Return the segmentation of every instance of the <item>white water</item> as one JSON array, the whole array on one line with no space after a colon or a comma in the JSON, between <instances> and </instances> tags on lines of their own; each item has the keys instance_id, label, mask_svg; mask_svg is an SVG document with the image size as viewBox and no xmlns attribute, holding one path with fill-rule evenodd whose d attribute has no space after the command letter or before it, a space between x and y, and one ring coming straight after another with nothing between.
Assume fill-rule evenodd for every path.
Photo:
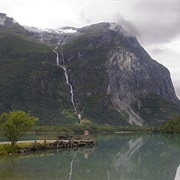
<instances>
[{"instance_id":1,"label":"white water","mask_svg":"<svg viewBox=\"0 0 180 180\"><path fill-rule=\"evenodd\" d=\"M77 152L75 152L70 166L70 171L69 180L71 180L73 169L73 165L76 155Z\"/></svg>"},{"instance_id":2,"label":"white water","mask_svg":"<svg viewBox=\"0 0 180 180\"><path fill-rule=\"evenodd\" d=\"M69 83L69 79L66 68L63 66L61 66L63 69L65 73L66 82L69 86L70 87L71 101L75 111L77 114L77 110L74 102L74 97L72 85Z\"/></svg>"},{"instance_id":3,"label":"white water","mask_svg":"<svg viewBox=\"0 0 180 180\"><path fill-rule=\"evenodd\" d=\"M78 113L78 118L80 121L80 125L82 122L81 116L77 111L77 109L74 102L74 97L73 88L69 81L69 78L65 64L64 56L62 52L61 51L62 61L62 65L60 65L59 54L56 50L57 48L57 46L54 50L53 48L53 52L55 52L57 56L56 59L56 64L61 67L64 71L66 81L66 85L67 83L70 89L71 99L71 101L75 112Z\"/></svg>"},{"instance_id":4,"label":"white water","mask_svg":"<svg viewBox=\"0 0 180 180\"><path fill-rule=\"evenodd\" d=\"M56 59L56 63L59 67L60 66L59 61L59 55L55 49L57 48L53 49L53 52L55 52L57 56Z\"/></svg>"}]
</instances>

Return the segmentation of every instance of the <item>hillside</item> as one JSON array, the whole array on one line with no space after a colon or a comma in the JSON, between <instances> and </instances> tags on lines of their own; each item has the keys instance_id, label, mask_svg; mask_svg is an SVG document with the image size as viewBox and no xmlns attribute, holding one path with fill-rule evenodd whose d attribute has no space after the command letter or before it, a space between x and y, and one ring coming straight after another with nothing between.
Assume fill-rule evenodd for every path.
<instances>
[{"instance_id":1,"label":"hillside","mask_svg":"<svg viewBox=\"0 0 180 180\"><path fill-rule=\"evenodd\" d=\"M158 125L180 113L180 103L175 94L169 71L163 66L151 58L138 42L137 39L126 32L118 25L114 23L101 23L81 28L75 28L67 27L58 31L52 30L40 30L21 26L12 19L0 13L0 15L6 18L8 23L4 23L0 25L0 92L0 113L7 111L19 109L29 111L34 115L40 117L40 123L45 124L70 124L79 123L80 115L83 122L106 125Z\"/></svg>"}]
</instances>

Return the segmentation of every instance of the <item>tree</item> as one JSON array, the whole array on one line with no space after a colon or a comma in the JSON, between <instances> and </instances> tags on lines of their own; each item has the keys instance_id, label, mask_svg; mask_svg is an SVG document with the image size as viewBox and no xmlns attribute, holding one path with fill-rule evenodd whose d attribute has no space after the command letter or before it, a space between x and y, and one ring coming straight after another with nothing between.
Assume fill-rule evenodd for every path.
<instances>
[{"instance_id":1,"label":"tree","mask_svg":"<svg viewBox=\"0 0 180 180\"><path fill-rule=\"evenodd\" d=\"M38 120L38 118L30 115L29 113L25 113L24 111L17 110L19 111L13 111L8 114L7 113L3 113L0 117L0 121L3 134L3 138L4 137L11 142L12 147L28 130L34 126L34 125Z\"/></svg>"},{"instance_id":2,"label":"tree","mask_svg":"<svg viewBox=\"0 0 180 180\"><path fill-rule=\"evenodd\" d=\"M161 127L161 131L167 133L180 133L180 116L176 117L173 119L164 123L163 124Z\"/></svg>"}]
</instances>

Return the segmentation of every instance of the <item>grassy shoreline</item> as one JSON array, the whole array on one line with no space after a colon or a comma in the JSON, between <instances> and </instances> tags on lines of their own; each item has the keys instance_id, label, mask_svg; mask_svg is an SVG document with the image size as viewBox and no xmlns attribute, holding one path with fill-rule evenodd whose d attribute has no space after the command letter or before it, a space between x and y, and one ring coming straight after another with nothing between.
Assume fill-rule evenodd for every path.
<instances>
[{"instance_id":1,"label":"grassy shoreline","mask_svg":"<svg viewBox=\"0 0 180 180\"><path fill-rule=\"evenodd\" d=\"M89 126L81 125L71 125L57 126L53 125L49 126L45 125L47 126L38 126L34 127L33 131L37 133L40 132L64 132L79 133L86 131L84 130L88 130L90 132L97 133L101 133L105 132L109 133L122 132L156 132L160 132L160 128L158 127L154 127L146 126L148 127L130 126L99 126L91 125L93 126L87 125Z\"/></svg>"},{"instance_id":2,"label":"grassy shoreline","mask_svg":"<svg viewBox=\"0 0 180 180\"><path fill-rule=\"evenodd\" d=\"M0 156L9 156L19 154L19 150L24 149L26 149L28 147L32 147L35 143L35 141L36 141L37 145L42 145L44 144L44 140L30 140L31 141L18 141L15 145L11 146L10 142L2 144L0 144ZM49 144L55 141L56 140L46 140L46 143Z\"/></svg>"},{"instance_id":3,"label":"grassy shoreline","mask_svg":"<svg viewBox=\"0 0 180 180\"><path fill-rule=\"evenodd\" d=\"M80 134L82 135L85 130L88 130L90 132L90 136L91 134L102 133L111 133L128 134L133 133L131 134L149 133L153 133L160 132L160 128L156 127L147 127L127 126L90 126L78 125L74 125L58 126L52 125L50 126L35 126L31 131L27 133L34 134L39 133L39 134L43 133L52 134L76 134ZM33 142L27 142L29 141L25 139L24 142L18 143L13 146L10 145L12 144L0 144L0 156L4 156L18 154L18 150L26 147L32 145Z\"/></svg>"},{"instance_id":4,"label":"grassy shoreline","mask_svg":"<svg viewBox=\"0 0 180 180\"><path fill-rule=\"evenodd\" d=\"M24 148L32 144L33 143L28 142L30 143L27 142L23 142L25 143L20 143L16 144L13 146L10 145L12 144L0 144L0 156L5 156L18 154L18 150L22 148Z\"/></svg>"}]
</instances>

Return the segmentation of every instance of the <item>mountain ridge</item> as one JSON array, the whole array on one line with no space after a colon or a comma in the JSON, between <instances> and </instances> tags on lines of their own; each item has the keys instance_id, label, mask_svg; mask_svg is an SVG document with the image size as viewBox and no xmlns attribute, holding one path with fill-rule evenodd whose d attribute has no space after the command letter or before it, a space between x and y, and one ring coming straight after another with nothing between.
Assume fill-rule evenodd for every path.
<instances>
[{"instance_id":1,"label":"mountain ridge","mask_svg":"<svg viewBox=\"0 0 180 180\"><path fill-rule=\"evenodd\" d=\"M1 55L0 61L2 65L2 70L1 74L5 80L1 79L0 83L2 92L8 92L1 94L0 112L7 111L14 109L18 109L31 110L33 114L40 116L41 123L50 124L65 124L78 123L79 121L77 117L81 116L83 123L93 124L114 125L159 125L171 118L180 114L180 102L176 96L169 72L166 68L151 58L139 43L135 37L127 32L119 25L115 23L108 23L104 22L80 28L65 27L63 30L38 31L40 30L19 26L14 30L13 25L11 32L7 31L8 27L0 27L0 37L3 43L0 43ZM77 109L77 113L72 106L72 92L74 103ZM10 43L12 47L11 51L9 48ZM9 69L15 69L12 73ZM8 76L14 77L9 80Z\"/></svg>"}]
</instances>

